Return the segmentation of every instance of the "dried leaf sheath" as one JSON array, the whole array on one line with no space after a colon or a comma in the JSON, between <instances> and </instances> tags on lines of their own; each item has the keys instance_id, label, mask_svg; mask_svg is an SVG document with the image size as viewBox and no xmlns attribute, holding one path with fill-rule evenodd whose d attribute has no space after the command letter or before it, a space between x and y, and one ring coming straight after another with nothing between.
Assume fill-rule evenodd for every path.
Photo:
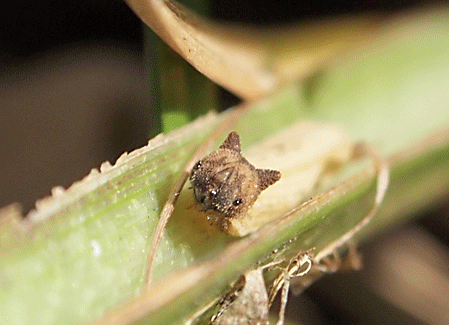
<instances>
[{"instance_id":1,"label":"dried leaf sheath","mask_svg":"<svg viewBox=\"0 0 449 325\"><path fill-rule=\"evenodd\" d=\"M233 26L220 24L201 18L176 1L163 0L125 0L141 20L157 33L169 46L207 77L244 99L256 99L268 94L289 81L307 76L339 56L372 40L380 24L377 16L348 17L320 22L306 26L291 26L273 29L257 29L252 27L239 25Z\"/></svg>"}]
</instances>

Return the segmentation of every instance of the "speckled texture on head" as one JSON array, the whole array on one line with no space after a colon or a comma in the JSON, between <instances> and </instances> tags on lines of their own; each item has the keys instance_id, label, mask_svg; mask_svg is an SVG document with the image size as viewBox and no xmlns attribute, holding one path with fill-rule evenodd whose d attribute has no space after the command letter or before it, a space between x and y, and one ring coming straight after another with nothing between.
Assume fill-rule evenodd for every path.
<instances>
[{"instance_id":1,"label":"speckled texture on head","mask_svg":"<svg viewBox=\"0 0 449 325\"><path fill-rule=\"evenodd\" d=\"M214 210L226 217L231 218L246 212L254 203L262 191L279 180L281 176L280 171L265 169L257 169L242 156L241 151L239 135L235 132L231 132L221 146L216 150L197 162L191 172L190 181L193 186L195 198L206 210Z\"/></svg>"}]
</instances>

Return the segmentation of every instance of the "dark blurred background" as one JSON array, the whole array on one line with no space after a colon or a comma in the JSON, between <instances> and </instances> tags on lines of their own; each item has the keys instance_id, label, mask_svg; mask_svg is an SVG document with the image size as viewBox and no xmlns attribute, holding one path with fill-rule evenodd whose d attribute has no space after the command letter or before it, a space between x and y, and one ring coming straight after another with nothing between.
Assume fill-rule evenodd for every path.
<instances>
[{"instance_id":1,"label":"dark blurred background","mask_svg":"<svg viewBox=\"0 0 449 325\"><path fill-rule=\"evenodd\" d=\"M21 202L25 213L32 208L36 199L49 195L52 187L59 185L67 187L106 160L114 162L121 153L135 149L146 144L150 135L151 104L146 100L148 91L144 85L142 24L124 2L115 0L35 1L17 0L0 3L0 207L13 202ZM355 277L351 275L337 282L334 277L324 278L312 291L308 291L295 303L289 305L289 317L300 316L305 323L316 324L338 323L342 324L365 323L412 324L435 323L435 320L422 318L366 289L366 283L371 275L362 272ZM278 0L212 0L210 11L213 18L259 24L273 24L301 21L340 14L366 12L389 13L419 7L438 5L442 1L406 0L349 0L308 1ZM413 241L400 249L426 246L432 252L448 244L448 207L441 206L414 225L401 231L409 234L406 238L425 238L418 242ZM373 270L378 274L387 271L375 268L383 264L374 258L381 248L368 246L364 249L374 251L367 259L368 271ZM430 254L441 261L447 261L447 250ZM413 256L429 256L429 251L420 252L409 252ZM391 283L401 284L400 280L392 278ZM387 238L384 243L397 244ZM386 251L391 252L394 248L387 246ZM378 286L373 279L370 286Z\"/></svg>"}]
</instances>

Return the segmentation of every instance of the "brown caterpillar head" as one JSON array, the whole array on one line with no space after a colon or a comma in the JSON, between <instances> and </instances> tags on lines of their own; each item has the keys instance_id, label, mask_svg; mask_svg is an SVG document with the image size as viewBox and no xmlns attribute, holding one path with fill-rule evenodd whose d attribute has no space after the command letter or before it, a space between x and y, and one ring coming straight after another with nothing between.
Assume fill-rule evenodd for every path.
<instances>
[{"instance_id":1,"label":"brown caterpillar head","mask_svg":"<svg viewBox=\"0 0 449 325\"><path fill-rule=\"evenodd\" d=\"M223 143L218 149L197 162L191 172L190 181L193 186L195 198L206 210L214 210L222 214L226 217L233 217L247 211L254 203L262 191L280 179L281 175L279 171L264 169L257 169L244 158L241 154L240 140L239 135L235 132L231 132Z\"/></svg>"}]
</instances>

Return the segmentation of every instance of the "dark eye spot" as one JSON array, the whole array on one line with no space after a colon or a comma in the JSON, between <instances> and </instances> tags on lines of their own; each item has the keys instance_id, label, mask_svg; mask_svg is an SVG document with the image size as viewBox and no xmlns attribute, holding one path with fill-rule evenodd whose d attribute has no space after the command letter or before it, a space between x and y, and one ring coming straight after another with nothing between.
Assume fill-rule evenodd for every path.
<instances>
[{"instance_id":1,"label":"dark eye spot","mask_svg":"<svg viewBox=\"0 0 449 325\"><path fill-rule=\"evenodd\" d=\"M200 169L202 165L202 162L200 161L198 161L194 168L195 169Z\"/></svg>"},{"instance_id":2,"label":"dark eye spot","mask_svg":"<svg viewBox=\"0 0 449 325\"><path fill-rule=\"evenodd\" d=\"M242 203L242 199L237 199L233 201L233 205L236 206L240 205Z\"/></svg>"},{"instance_id":3,"label":"dark eye spot","mask_svg":"<svg viewBox=\"0 0 449 325\"><path fill-rule=\"evenodd\" d=\"M205 194L204 196L203 194L200 198L200 203L202 203L203 204L206 198Z\"/></svg>"}]
</instances>

